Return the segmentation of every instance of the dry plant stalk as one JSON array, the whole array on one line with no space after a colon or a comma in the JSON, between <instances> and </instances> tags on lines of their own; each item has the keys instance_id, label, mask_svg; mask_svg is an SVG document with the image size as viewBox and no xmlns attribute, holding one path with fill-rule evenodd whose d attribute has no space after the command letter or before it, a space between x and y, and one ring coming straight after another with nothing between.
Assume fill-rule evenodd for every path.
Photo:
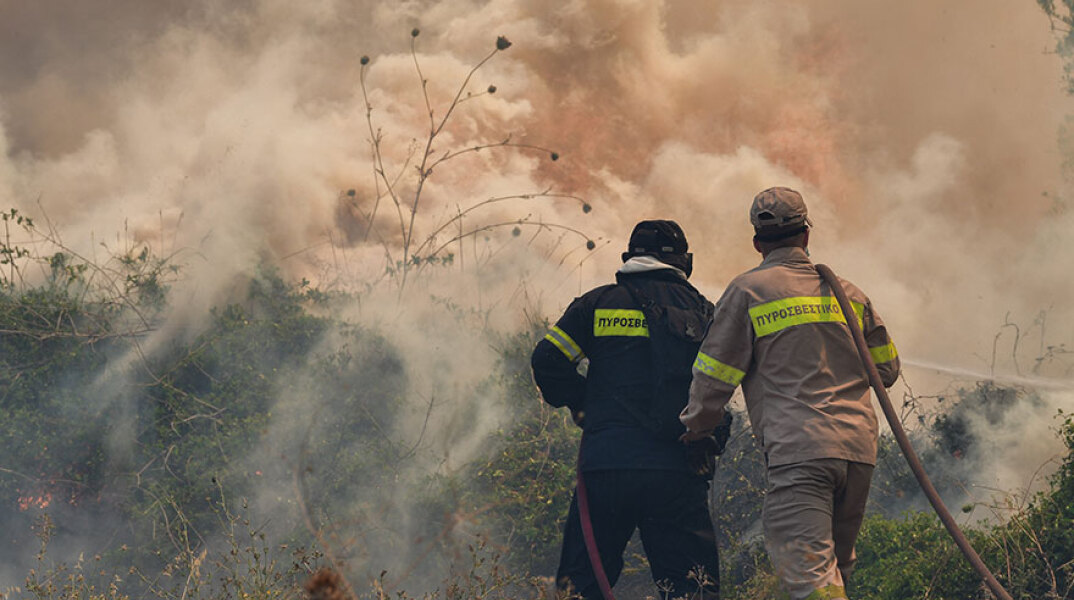
<instances>
[{"instance_id":1,"label":"dry plant stalk","mask_svg":"<svg viewBox=\"0 0 1074 600\"><path fill-rule=\"evenodd\" d=\"M474 65L458 87L442 115L438 116L428 92L428 81L422 69L415 43L421 31L414 29L411 33L410 52L415 71L419 78L428 125L424 139L410 148L401 165L388 165L384 147L385 133L374 122L367 79L370 62L368 55L361 57L360 87L366 107L366 123L368 128L375 192L371 207L366 211L359 206L354 190L348 191L346 195L364 222L364 240L372 235L384 250L390 274L398 275L397 284L401 292L405 288L411 271L432 264L450 261L452 257L442 257L441 253L453 244L487 231L508 227L517 235L520 226L527 225L542 230L557 230L576 235L585 241L586 249L595 249L595 242L579 229L566 225L538 220L529 215L520 218L466 228L462 221L479 209L500 202L514 202L533 199L572 200L580 205L584 213L591 212L591 205L580 197L556 191L550 186L535 192L520 193L488 198L457 209L453 216L433 227L430 233L420 232L416 218L421 207L426 184L436 171L447 162L460 156L485 150L511 148L544 153L554 161L559 159L559 153L537 145L515 142L509 133L501 141L446 150L440 153L433 147L462 103L497 92L496 86L490 85L484 92L472 93L467 90L474 75L499 53L513 45L503 35L497 38L494 49ZM401 248L393 247L374 221L384 199L388 199L395 210ZM452 227L454 232L444 241L439 236ZM407 174L414 178L408 183L412 190L405 194Z\"/></svg>"}]
</instances>

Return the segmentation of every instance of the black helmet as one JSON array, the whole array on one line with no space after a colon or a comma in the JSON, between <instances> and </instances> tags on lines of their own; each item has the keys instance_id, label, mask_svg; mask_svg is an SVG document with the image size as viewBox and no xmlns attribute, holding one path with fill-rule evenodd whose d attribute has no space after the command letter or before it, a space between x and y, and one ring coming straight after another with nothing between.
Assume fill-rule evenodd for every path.
<instances>
[{"instance_id":1,"label":"black helmet","mask_svg":"<svg viewBox=\"0 0 1074 600\"><path fill-rule=\"evenodd\" d=\"M682 269L688 277L692 270L692 254L688 252L689 246L682 228L673 220L645 220L636 224L630 237L627 250L621 255L624 262L633 257L646 255L654 257L670 265Z\"/></svg>"}]
</instances>

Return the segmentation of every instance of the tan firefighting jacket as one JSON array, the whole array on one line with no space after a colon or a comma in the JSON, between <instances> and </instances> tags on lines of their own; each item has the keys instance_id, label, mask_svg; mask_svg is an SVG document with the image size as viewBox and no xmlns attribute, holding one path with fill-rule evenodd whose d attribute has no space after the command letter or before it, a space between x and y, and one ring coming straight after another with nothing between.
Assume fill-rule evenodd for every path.
<instances>
[{"instance_id":1,"label":"tan firefighting jacket","mask_svg":"<svg viewBox=\"0 0 1074 600\"><path fill-rule=\"evenodd\" d=\"M879 424L871 404L869 383L837 301L802 248L790 247L771 251L759 266L735 278L717 303L714 316L695 363L689 402L679 418L692 433L712 430L722 419L724 409L736 387L741 383L753 430L764 450L769 467L822 458L838 458L875 465ZM842 280L885 386L893 385L901 368L896 349L868 298L854 285Z\"/></svg>"}]
</instances>

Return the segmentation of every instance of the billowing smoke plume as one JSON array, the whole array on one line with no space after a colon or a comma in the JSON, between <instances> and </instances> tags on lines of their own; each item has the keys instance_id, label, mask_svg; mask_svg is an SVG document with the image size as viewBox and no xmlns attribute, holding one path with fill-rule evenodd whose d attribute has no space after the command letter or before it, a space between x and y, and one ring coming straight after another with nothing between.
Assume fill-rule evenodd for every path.
<instances>
[{"instance_id":1,"label":"billowing smoke plume","mask_svg":"<svg viewBox=\"0 0 1074 600\"><path fill-rule=\"evenodd\" d=\"M433 326L446 298L482 313L490 327L513 326L523 310L553 317L577 292L610 279L631 224L645 217L673 218L683 223L695 254L695 284L714 299L731 276L756 264L745 210L754 193L777 184L801 189L813 215L812 254L868 291L906 358L999 375L1024 375L1047 346L1074 339L1074 279L1069 276L1074 229L1056 136L1072 103L1061 91L1061 59L1053 54L1048 21L1032 2L988 1L868 3L828 0L806 2L589 0L553 3L536 0L154 2L0 2L0 204L51 222L67 246L87 256L126 244L143 243L183 264L166 324L142 348L150 353L177 335L195 334L208 308L232 298L252 269L267 263L323 286L373 286L351 318L381 327L413 365L434 365L415 380L415 393L431 395L449 379L464 390L486 374L494 358L478 332ZM557 162L542 150L492 148L459 157L433 172L422 191L413 232L419 242L473 204L489 198L549 191L585 199L592 213L570 198L521 198L475 210L430 241L437 249L459 232L525 218L518 233L501 226L447 245L453 262L425 270L401 295L384 274L400 257L416 187L413 168L431 124L410 49L411 30L435 119L442 117L461 81L503 34L514 44L478 71L437 145L437 153L509 140L557 151ZM378 194L366 100L359 84L363 57L371 118L390 177L401 172L398 209ZM499 415L485 414L469 434L441 437L457 445L449 461L464 462ZM921 394L943 383L932 371L908 367L907 378ZM1063 363L1044 361L1035 375L1068 377ZM1021 356L1012 344L1008 321L1021 324ZM535 223L571 226L582 234Z\"/></svg>"}]
</instances>

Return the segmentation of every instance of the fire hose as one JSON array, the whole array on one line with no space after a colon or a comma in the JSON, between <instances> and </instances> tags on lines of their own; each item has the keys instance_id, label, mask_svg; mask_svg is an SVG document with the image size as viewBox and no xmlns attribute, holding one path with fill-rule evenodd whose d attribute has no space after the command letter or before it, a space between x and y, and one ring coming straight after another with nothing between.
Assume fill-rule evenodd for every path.
<instances>
[{"instance_id":1,"label":"fire hose","mask_svg":"<svg viewBox=\"0 0 1074 600\"><path fill-rule=\"evenodd\" d=\"M584 542L593 572L604 600L615 600L611 590L611 585L604 570L597 546L589 509L587 490L584 481L581 466L581 445L580 443L578 465L576 475L576 498Z\"/></svg>"},{"instance_id":2,"label":"fire hose","mask_svg":"<svg viewBox=\"0 0 1074 600\"><path fill-rule=\"evenodd\" d=\"M856 318L847 318L846 322L849 328L873 388L894 436L910 468L941 521L961 551L995 596L1000 600L1012 600L1011 596L1002 586L984 563L960 529L938 494L911 445L910 441L897 416L870 353L859 323ZM855 315L854 310L839 280L827 265L817 264L816 269L828 284L836 297L843 315Z\"/></svg>"}]
</instances>

